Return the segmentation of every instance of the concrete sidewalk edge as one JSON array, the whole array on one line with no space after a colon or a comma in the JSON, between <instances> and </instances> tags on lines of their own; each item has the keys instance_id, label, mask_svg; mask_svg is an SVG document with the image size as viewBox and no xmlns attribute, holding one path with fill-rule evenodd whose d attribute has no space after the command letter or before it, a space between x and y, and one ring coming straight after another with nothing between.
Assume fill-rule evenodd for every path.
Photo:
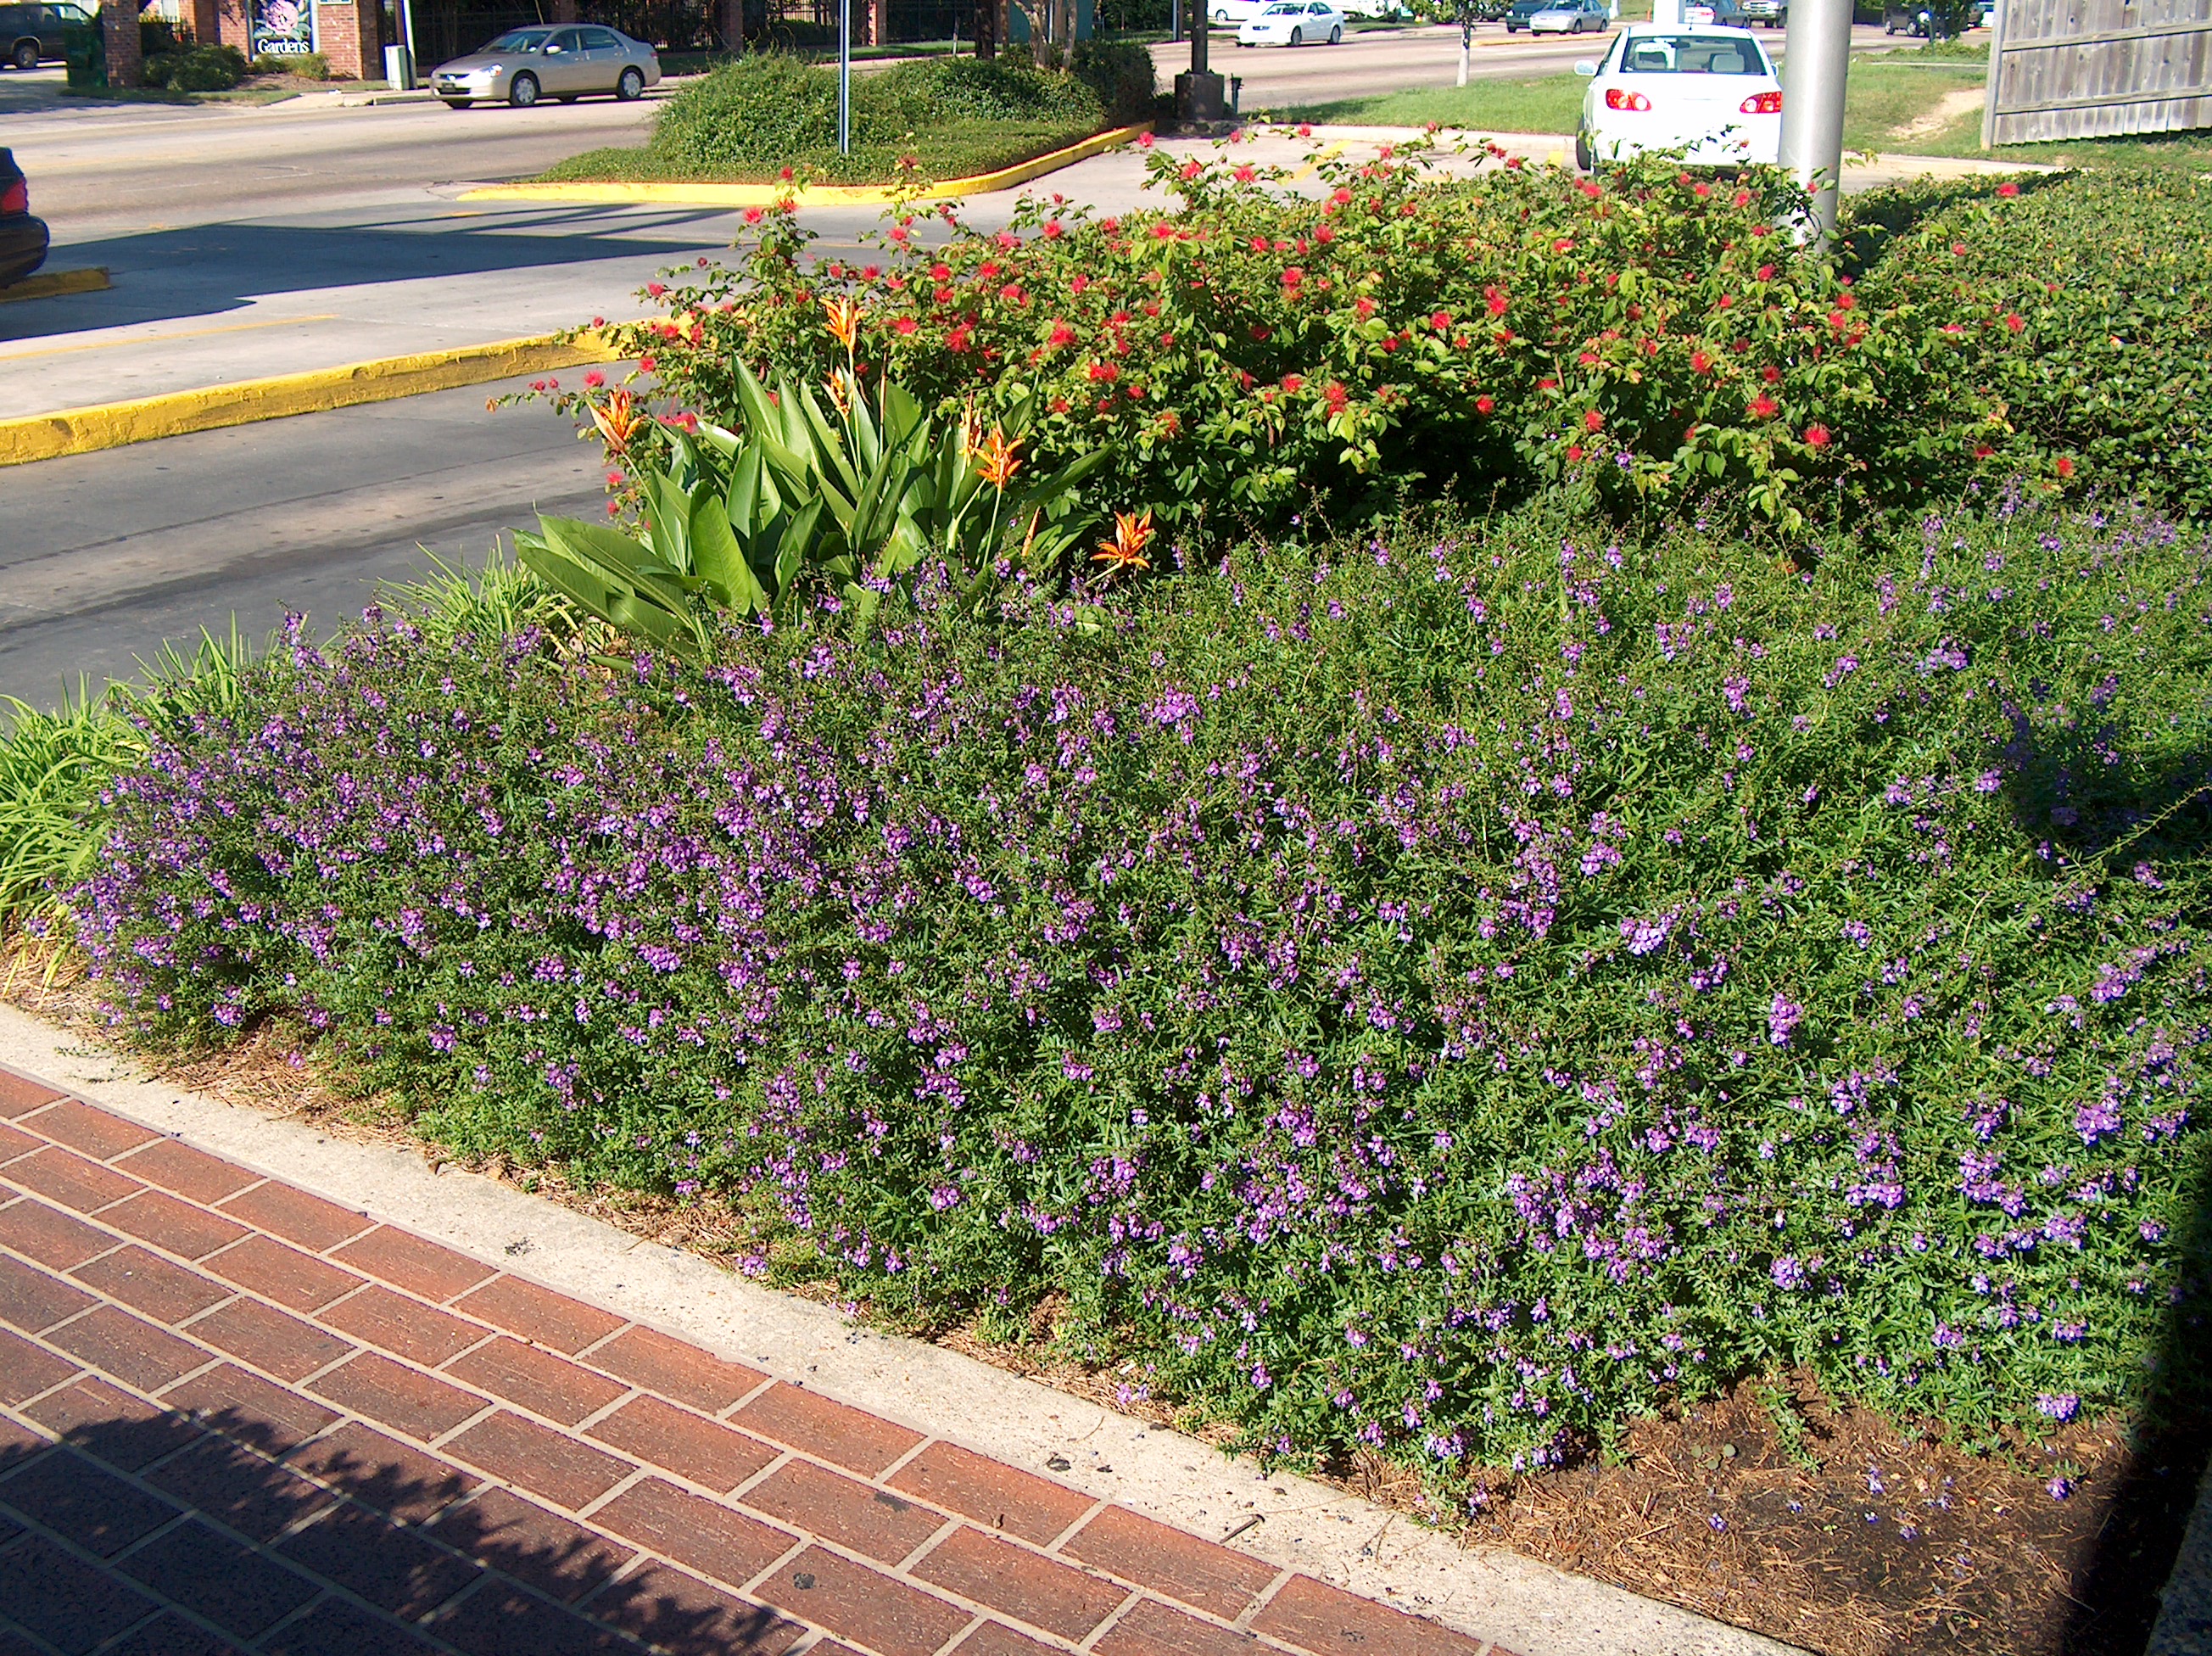
<instances>
[{"instance_id":1,"label":"concrete sidewalk edge","mask_svg":"<svg viewBox=\"0 0 2212 1656\"><path fill-rule=\"evenodd\" d=\"M0 467L181 435L454 388L589 363L619 360L617 351L588 332L570 342L544 336L376 360L0 421Z\"/></svg>"},{"instance_id":2,"label":"concrete sidewalk edge","mask_svg":"<svg viewBox=\"0 0 2212 1656\"><path fill-rule=\"evenodd\" d=\"M428 1161L416 1148L367 1144L161 1082L125 1056L83 1045L79 1036L0 1004L0 1062L39 1076L147 1126L576 1297L599 1302L716 1352L1018 1465L1041 1469L1099 1498L1117 1501L1194 1534L1215 1538L1256 1517L1231 1543L1256 1556L1496 1642L1520 1656L1798 1656L1790 1647L1498 1549L1469 1549L1402 1515L1294 1475L1262 1475L1252 1463L936 1346L851 1324L833 1308L755 1285L698 1256L647 1240L511 1186Z\"/></svg>"},{"instance_id":3,"label":"concrete sidewalk edge","mask_svg":"<svg viewBox=\"0 0 2212 1656\"><path fill-rule=\"evenodd\" d=\"M903 194L889 187L827 185L583 182L496 184L476 186L459 192L459 201L520 200L580 204L641 204L742 207L772 207L788 195L800 205L889 205L899 200L945 200L1003 190L1064 168L1131 141L1151 129L1149 121L1110 129L1060 149L990 173L938 182Z\"/></svg>"}]
</instances>

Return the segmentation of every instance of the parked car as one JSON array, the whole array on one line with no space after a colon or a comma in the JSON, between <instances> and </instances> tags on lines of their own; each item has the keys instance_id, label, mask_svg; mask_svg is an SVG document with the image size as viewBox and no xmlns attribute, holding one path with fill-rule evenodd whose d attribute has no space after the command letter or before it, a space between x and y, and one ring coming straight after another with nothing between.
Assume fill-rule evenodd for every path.
<instances>
[{"instance_id":1,"label":"parked car","mask_svg":"<svg viewBox=\"0 0 2212 1656\"><path fill-rule=\"evenodd\" d=\"M68 28L89 24L91 14L65 3L0 3L0 48L5 54L0 62L20 70L35 70L42 61L58 60L64 57L64 31Z\"/></svg>"},{"instance_id":2,"label":"parked car","mask_svg":"<svg viewBox=\"0 0 2212 1656\"><path fill-rule=\"evenodd\" d=\"M1341 42L1345 18L1328 0L1277 0L1256 15L1247 20L1238 29L1237 42L1241 48L1271 45L1294 46L1319 40L1332 46Z\"/></svg>"},{"instance_id":3,"label":"parked car","mask_svg":"<svg viewBox=\"0 0 2212 1656\"><path fill-rule=\"evenodd\" d=\"M474 53L440 64L432 76L432 88L450 107L465 109L479 101L502 100L525 108L548 96L566 103L589 94L607 93L622 100L635 100L662 77L655 48L608 27L580 25L562 27L532 27L511 30Z\"/></svg>"},{"instance_id":4,"label":"parked car","mask_svg":"<svg viewBox=\"0 0 2212 1656\"><path fill-rule=\"evenodd\" d=\"M1228 28L1240 26L1261 12L1273 0L1210 0L1211 8L1208 15L1216 28Z\"/></svg>"},{"instance_id":5,"label":"parked car","mask_svg":"<svg viewBox=\"0 0 2212 1656\"><path fill-rule=\"evenodd\" d=\"M1510 34L1529 27L1530 20L1539 12L1551 9L1555 0L1514 0L1503 20Z\"/></svg>"},{"instance_id":6,"label":"parked car","mask_svg":"<svg viewBox=\"0 0 2212 1656\"><path fill-rule=\"evenodd\" d=\"M1527 22L1532 34L1548 33L1578 34L1587 31L1602 32L1608 27L1611 21L1609 0L1553 0L1553 3L1530 15Z\"/></svg>"},{"instance_id":7,"label":"parked car","mask_svg":"<svg viewBox=\"0 0 2212 1656\"><path fill-rule=\"evenodd\" d=\"M1691 0L1684 6L1682 21L1690 24L1737 27L1747 27L1748 22L1739 0Z\"/></svg>"},{"instance_id":8,"label":"parked car","mask_svg":"<svg viewBox=\"0 0 2212 1656\"><path fill-rule=\"evenodd\" d=\"M1788 0L1740 0L1741 23L1745 26L1754 24L1767 27L1787 27Z\"/></svg>"},{"instance_id":9,"label":"parked car","mask_svg":"<svg viewBox=\"0 0 2212 1656\"><path fill-rule=\"evenodd\" d=\"M30 214L27 179L9 149L0 149L0 288L14 284L38 270L46 259L51 240L46 222Z\"/></svg>"},{"instance_id":10,"label":"parked car","mask_svg":"<svg viewBox=\"0 0 2212 1656\"><path fill-rule=\"evenodd\" d=\"M1622 30L1601 60L1576 64L1577 73L1590 77L1577 136L1577 160L1585 168L1644 150L1680 151L1690 165L1773 164L1778 157L1783 93L1772 63L1749 29L1641 24Z\"/></svg>"}]
</instances>

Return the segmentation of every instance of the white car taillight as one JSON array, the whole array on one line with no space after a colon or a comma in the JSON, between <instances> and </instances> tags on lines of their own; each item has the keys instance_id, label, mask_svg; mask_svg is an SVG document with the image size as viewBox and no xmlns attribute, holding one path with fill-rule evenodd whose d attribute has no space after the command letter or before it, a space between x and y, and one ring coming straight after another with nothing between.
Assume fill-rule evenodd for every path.
<instances>
[{"instance_id":1,"label":"white car taillight","mask_svg":"<svg viewBox=\"0 0 2212 1656\"><path fill-rule=\"evenodd\" d=\"M1605 106L1611 110L1633 112L1649 112L1652 107L1649 98L1643 94L1618 88L1607 88L1605 96Z\"/></svg>"},{"instance_id":2,"label":"white car taillight","mask_svg":"<svg viewBox=\"0 0 2212 1656\"><path fill-rule=\"evenodd\" d=\"M1782 108L1782 94L1778 91L1760 92L1747 98L1740 104L1740 112L1747 114L1778 114Z\"/></svg>"}]
</instances>

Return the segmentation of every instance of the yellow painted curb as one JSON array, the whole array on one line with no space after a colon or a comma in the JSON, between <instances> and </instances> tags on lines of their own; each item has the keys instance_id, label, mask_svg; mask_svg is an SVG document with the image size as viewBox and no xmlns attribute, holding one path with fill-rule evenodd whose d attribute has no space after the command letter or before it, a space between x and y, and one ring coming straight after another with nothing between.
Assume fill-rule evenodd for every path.
<instances>
[{"instance_id":1,"label":"yellow painted curb","mask_svg":"<svg viewBox=\"0 0 2212 1656\"><path fill-rule=\"evenodd\" d=\"M0 289L0 303L103 290L112 287L107 266L54 271L41 271Z\"/></svg>"},{"instance_id":2,"label":"yellow painted curb","mask_svg":"<svg viewBox=\"0 0 2212 1656\"><path fill-rule=\"evenodd\" d=\"M742 207L771 207L789 193L802 205L887 205L900 198L890 187L821 185L796 189L785 184L740 184L578 182L489 185L461 192L461 201L503 200L570 204L618 204ZM994 172L932 184L908 196L906 199L950 199L1006 189L1060 169L1127 143L1150 130L1150 123L1139 123L1101 132L1073 145Z\"/></svg>"},{"instance_id":3,"label":"yellow painted curb","mask_svg":"<svg viewBox=\"0 0 2212 1656\"><path fill-rule=\"evenodd\" d=\"M540 337L368 362L0 421L0 466L14 465L199 431L393 399L589 363L619 360L619 354L595 335L585 334L571 343Z\"/></svg>"}]
</instances>

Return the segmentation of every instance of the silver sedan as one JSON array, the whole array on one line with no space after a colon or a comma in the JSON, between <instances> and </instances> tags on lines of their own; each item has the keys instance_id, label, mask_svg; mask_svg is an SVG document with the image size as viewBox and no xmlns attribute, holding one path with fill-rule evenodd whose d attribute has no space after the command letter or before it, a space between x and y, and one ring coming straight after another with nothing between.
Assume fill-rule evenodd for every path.
<instances>
[{"instance_id":1,"label":"silver sedan","mask_svg":"<svg viewBox=\"0 0 2212 1656\"><path fill-rule=\"evenodd\" d=\"M524 108L548 97L567 103L589 93L611 94L622 101L635 100L662 77L655 48L612 29L593 25L519 27L501 35L472 54L440 64L432 76L433 90L451 107L463 110L479 101L502 100Z\"/></svg>"}]
</instances>

